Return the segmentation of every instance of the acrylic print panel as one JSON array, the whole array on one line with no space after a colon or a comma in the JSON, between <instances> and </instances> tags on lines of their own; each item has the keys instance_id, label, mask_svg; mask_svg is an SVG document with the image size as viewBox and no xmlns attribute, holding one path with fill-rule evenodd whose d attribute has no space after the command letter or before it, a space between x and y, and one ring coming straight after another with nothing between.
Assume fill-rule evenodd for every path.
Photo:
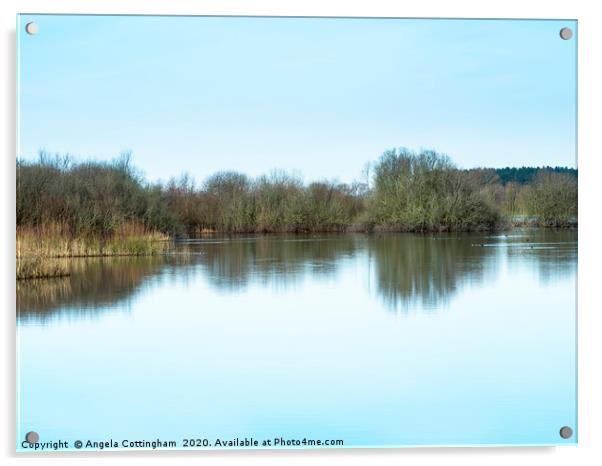
<instances>
[{"instance_id":1,"label":"acrylic print panel","mask_svg":"<svg viewBox=\"0 0 602 466\"><path fill-rule=\"evenodd\" d=\"M575 106L577 21L570 20L482 20L32 15L18 16L17 293L17 447L18 451L261 448L334 448L463 445L565 445L577 442L576 384L577 175Z\"/></svg>"}]
</instances>

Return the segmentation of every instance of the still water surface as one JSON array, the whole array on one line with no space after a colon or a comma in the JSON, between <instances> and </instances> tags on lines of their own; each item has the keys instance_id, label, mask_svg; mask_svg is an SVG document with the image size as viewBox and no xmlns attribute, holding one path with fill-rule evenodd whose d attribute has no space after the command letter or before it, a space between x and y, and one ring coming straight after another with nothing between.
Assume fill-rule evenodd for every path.
<instances>
[{"instance_id":1,"label":"still water surface","mask_svg":"<svg viewBox=\"0 0 602 466\"><path fill-rule=\"evenodd\" d=\"M17 449L28 431L37 431L41 441L163 440L206 439L212 446L217 438L344 440L345 447L468 444L559 444L576 442L576 435L564 441L557 432L565 424L576 430L575 341L577 254L577 231L516 230L507 234L251 236L205 238L179 243L173 255L157 258L122 258L71 260L72 276L61 279L17 282L18 366Z\"/></svg>"}]
</instances>

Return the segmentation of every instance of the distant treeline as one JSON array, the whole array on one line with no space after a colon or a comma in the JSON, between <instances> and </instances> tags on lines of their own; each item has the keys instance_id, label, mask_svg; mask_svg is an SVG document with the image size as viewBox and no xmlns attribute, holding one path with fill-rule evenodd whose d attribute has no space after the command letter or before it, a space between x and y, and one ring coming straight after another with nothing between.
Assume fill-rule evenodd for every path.
<instances>
[{"instance_id":1,"label":"distant treeline","mask_svg":"<svg viewBox=\"0 0 602 466\"><path fill-rule=\"evenodd\" d=\"M577 178L578 174L577 169L566 167L552 167L548 166L542 167L507 167L494 169L498 177L501 184L505 185L506 183L513 182L521 184L529 184L534 182L539 174L543 172L551 172L561 174L565 174Z\"/></svg>"},{"instance_id":2,"label":"distant treeline","mask_svg":"<svg viewBox=\"0 0 602 466\"><path fill-rule=\"evenodd\" d=\"M60 231L76 236L107 237L124 230L124 225L138 225L148 230L174 235L193 235L208 231L231 232L263 232L362 231L380 230L403 231L467 231L495 229L519 220L546 226L562 226L575 223L577 216L577 174L569 169L514 169L520 171L534 170L535 175L530 182L505 181L496 169L460 170L446 156L432 151L413 152L406 149L387 150L371 167L371 175L362 181L349 184L332 181L318 181L307 184L297 177L278 171L256 178L235 172L217 172L198 186L188 174L161 184L148 182L132 164L128 153L111 162L76 162L70 158L41 153L38 161L17 160L17 227L23 229L39 229L49 225L60 225Z\"/></svg>"}]
</instances>

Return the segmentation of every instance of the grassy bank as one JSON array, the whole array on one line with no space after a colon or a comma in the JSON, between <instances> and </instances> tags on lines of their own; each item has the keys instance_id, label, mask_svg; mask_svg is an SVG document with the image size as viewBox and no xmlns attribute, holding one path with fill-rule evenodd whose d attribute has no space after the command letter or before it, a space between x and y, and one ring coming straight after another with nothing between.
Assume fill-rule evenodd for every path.
<instances>
[{"instance_id":1,"label":"grassy bank","mask_svg":"<svg viewBox=\"0 0 602 466\"><path fill-rule=\"evenodd\" d=\"M59 260L52 258L48 258L38 255L36 256L17 257L16 266L16 276L18 280L22 279L45 278L51 278L67 276L70 274L69 269L64 260Z\"/></svg>"},{"instance_id":2,"label":"grassy bank","mask_svg":"<svg viewBox=\"0 0 602 466\"><path fill-rule=\"evenodd\" d=\"M168 236L162 233L147 230L142 226L129 223L121 226L110 234L102 235L92 233L84 234L74 234L67 226L58 224L50 224L43 227L36 227L18 226L16 238L17 266L17 279L58 277L68 275L69 271L68 262L64 259L76 257L125 256L153 255L166 252L169 246Z\"/></svg>"}]
</instances>

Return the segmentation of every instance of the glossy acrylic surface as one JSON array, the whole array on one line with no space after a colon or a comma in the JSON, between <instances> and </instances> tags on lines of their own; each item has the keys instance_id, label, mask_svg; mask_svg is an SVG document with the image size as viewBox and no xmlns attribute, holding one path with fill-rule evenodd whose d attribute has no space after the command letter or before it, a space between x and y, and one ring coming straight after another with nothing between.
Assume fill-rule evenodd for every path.
<instances>
[{"instance_id":1,"label":"glossy acrylic surface","mask_svg":"<svg viewBox=\"0 0 602 466\"><path fill-rule=\"evenodd\" d=\"M536 223L524 203L536 179L487 182L494 169L558 167L574 186L574 211L563 225L576 226L576 20L493 20L25 15L17 17L18 165L30 168L25 199L75 198L54 219L37 201L17 203L17 234L59 231L57 224L75 226L61 244L88 236L101 243L124 226L175 239L168 253L145 257L33 257L63 264L70 276L17 280L17 451L33 451L23 440L28 432L38 432L41 442L84 442L84 450L124 448L123 442L176 442L159 448L242 448L389 447L464 445L560 445L577 443L576 328L577 228L522 228ZM306 196L313 181L329 203L335 192L358 209L341 221L339 208L324 208L323 228L306 228L293 209L286 213L296 228L278 218L262 228L254 210L252 228L229 229L247 209L222 207L219 187L209 193L207 179L234 170L249 188L248 205L259 205L259 188L286 184L304 210L316 197ZM416 210L398 194L412 184L393 180L387 197L375 197L375 168L382 153L400 145L416 152L433 148L445 162L444 188L467 194L464 204L442 189L426 190ZM451 205L465 205L469 223L402 225L438 207L434 198ZM185 225L168 199L171 187L208 203L192 213L212 220ZM471 218L490 209L505 219L487 233L393 233L388 231L450 231L461 224L479 232L490 225ZM77 171L78 189L47 191L46 179L61 171ZM139 209L134 197L105 188L123 176L146 207ZM88 170L100 188L86 205ZM302 231L298 234L222 234L229 231ZM573 38L563 41L558 31L570 26ZM568 440L558 434L564 425L574 429ZM266 219L285 202L261 210ZM26 33L25 24L36 22L35 34Z\"/></svg>"},{"instance_id":2,"label":"glossy acrylic surface","mask_svg":"<svg viewBox=\"0 0 602 466\"><path fill-rule=\"evenodd\" d=\"M207 438L212 445L219 438L343 439L345 447L463 444L558 444L575 442L559 438L558 428L576 423L575 384L575 317L577 232L521 230L505 235L419 235L415 234L245 237L201 239L179 244L182 255L163 259L129 258L89 259L74 263L74 275L62 280L19 284L19 438L34 429L46 440L160 439Z\"/></svg>"}]
</instances>

